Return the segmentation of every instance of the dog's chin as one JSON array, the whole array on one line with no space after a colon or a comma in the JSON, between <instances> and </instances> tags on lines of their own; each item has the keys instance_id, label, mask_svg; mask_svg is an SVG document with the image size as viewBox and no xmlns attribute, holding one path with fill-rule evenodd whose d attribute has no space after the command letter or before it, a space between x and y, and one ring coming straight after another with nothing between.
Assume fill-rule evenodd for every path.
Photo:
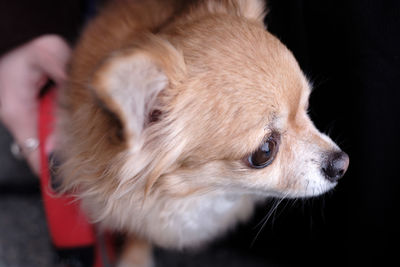
<instances>
[{"instance_id":1,"label":"dog's chin","mask_svg":"<svg viewBox=\"0 0 400 267\"><path fill-rule=\"evenodd\" d=\"M309 185L305 188L303 192L299 192L292 197L295 197L308 198L322 195L328 192L334 188L337 184L337 182L329 182L323 181L319 183L314 183L314 181L311 181Z\"/></svg>"},{"instance_id":2,"label":"dog's chin","mask_svg":"<svg viewBox=\"0 0 400 267\"><path fill-rule=\"evenodd\" d=\"M261 190L256 193L257 199L261 200L267 198L285 198L289 199L298 198L308 198L320 196L332 190L337 186L338 182L332 182L326 179L320 175L309 176L301 177L301 179L295 178L291 181L285 182L284 186L273 189Z\"/></svg>"},{"instance_id":3,"label":"dog's chin","mask_svg":"<svg viewBox=\"0 0 400 267\"><path fill-rule=\"evenodd\" d=\"M331 182L326 180L321 177L322 178L316 179L311 178L309 179L305 179L301 182L301 186L296 187L295 189L291 189L286 192L281 193L281 197L290 198L309 198L323 195L333 189L337 184L337 182Z\"/></svg>"}]
</instances>

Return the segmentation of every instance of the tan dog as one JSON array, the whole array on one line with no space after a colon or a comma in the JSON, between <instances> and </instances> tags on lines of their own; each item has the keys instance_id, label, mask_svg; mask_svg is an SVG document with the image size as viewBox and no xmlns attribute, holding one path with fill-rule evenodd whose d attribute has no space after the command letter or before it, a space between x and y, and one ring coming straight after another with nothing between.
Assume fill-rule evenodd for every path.
<instances>
[{"instance_id":1,"label":"tan dog","mask_svg":"<svg viewBox=\"0 0 400 267\"><path fill-rule=\"evenodd\" d=\"M148 266L150 262L147 242L174 248L195 247L203 244L250 216L256 202L267 197L307 197L319 195L334 187L347 169L349 158L328 137L317 130L307 115L310 87L291 52L276 38L266 31L263 24L265 8L261 0L145 1L126 1L114 1L87 28L74 53L70 75L70 82L62 97L63 113L60 131L65 141L61 150L64 161L61 171L65 190L76 193L92 220L108 228L126 232L136 238L122 263L132 266Z\"/></svg>"}]
</instances>

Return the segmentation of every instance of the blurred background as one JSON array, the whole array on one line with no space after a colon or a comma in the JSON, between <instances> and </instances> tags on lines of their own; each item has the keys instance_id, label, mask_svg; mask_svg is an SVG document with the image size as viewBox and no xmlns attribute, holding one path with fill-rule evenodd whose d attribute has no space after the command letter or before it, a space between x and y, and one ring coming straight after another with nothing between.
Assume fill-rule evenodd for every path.
<instances>
[{"instance_id":1,"label":"blurred background","mask_svg":"<svg viewBox=\"0 0 400 267\"><path fill-rule=\"evenodd\" d=\"M400 134L399 130L400 80L400 2L395 0L378 1L286 0L269 0L268 5L270 11L266 21L269 30L291 49L305 73L315 86L310 101L310 115L319 129L329 134L350 156L350 167L345 176L333 191L321 197L304 200L270 200L259 208L252 221L239 227L224 238L216 241L207 249L196 252L175 252L156 249L156 266L363 266L385 266L398 256L400 223L397 215L400 190L399 160L398 151ZM24 163L15 161L8 151L11 138L4 129L0 129L0 266L54 266L54 255L47 232L37 180L32 176ZM94 7L83 3L79 12L92 12Z\"/></svg>"}]
</instances>

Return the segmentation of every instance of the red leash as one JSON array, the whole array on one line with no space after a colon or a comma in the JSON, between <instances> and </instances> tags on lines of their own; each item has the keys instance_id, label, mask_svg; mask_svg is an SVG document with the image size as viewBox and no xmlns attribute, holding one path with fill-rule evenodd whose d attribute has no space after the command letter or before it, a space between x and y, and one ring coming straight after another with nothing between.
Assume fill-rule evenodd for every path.
<instances>
[{"instance_id":1,"label":"red leash","mask_svg":"<svg viewBox=\"0 0 400 267\"><path fill-rule=\"evenodd\" d=\"M56 89L51 89L40 99L39 116L39 132L41 167L40 182L42 195L46 217L51 239L61 261L69 266L85 266L104 267L109 266L113 248L110 238L104 238L104 235L97 235L94 225L90 224L85 216L80 209L79 202L70 196L57 196L52 187L52 175L49 164L51 152L45 151L45 145L54 129L55 120L54 115L54 105L56 102Z\"/></svg>"}]
</instances>

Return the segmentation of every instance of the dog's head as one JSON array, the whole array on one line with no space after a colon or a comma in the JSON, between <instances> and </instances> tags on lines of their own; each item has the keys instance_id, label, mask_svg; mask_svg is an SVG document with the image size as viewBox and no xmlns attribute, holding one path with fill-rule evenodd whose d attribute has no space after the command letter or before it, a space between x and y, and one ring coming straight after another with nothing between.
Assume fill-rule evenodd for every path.
<instances>
[{"instance_id":1,"label":"dog's head","mask_svg":"<svg viewBox=\"0 0 400 267\"><path fill-rule=\"evenodd\" d=\"M97 196L98 202L107 203L110 213L117 208L113 200L131 198L127 203L136 205L152 194L157 195L157 199L183 198L198 192L203 195L212 192L266 196L291 197L306 197L319 195L333 188L346 171L349 161L348 156L328 137L317 130L307 114L310 86L292 54L278 39L266 31L263 24L263 6L260 1L208 1L209 5L202 5L173 22L156 34L150 33L137 34L126 48L115 51L96 66L90 79L90 87L93 93L91 108L96 107L96 112L86 112L84 108L77 109L76 116L86 117L72 127L75 134L86 128L113 133L118 132L117 145L104 139L100 142L88 130L80 138L85 138L88 145L75 146L70 142L68 149L77 151L71 161L78 161L72 168L77 174L81 168L86 177L71 180L71 184L84 189L86 196ZM90 168L95 170L92 178L88 178L88 168L79 166L79 161L91 164ZM101 127L97 122L96 115L102 118ZM102 115L113 118L105 121ZM79 149L93 149L92 153ZM120 222L125 214L120 212Z\"/></svg>"},{"instance_id":2,"label":"dog's head","mask_svg":"<svg viewBox=\"0 0 400 267\"><path fill-rule=\"evenodd\" d=\"M170 26L159 36L148 34L136 39L136 44L131 48L115 53L105 61L95 73L93 87L101 101L118 117L122 127L127 156L123 171L128 180L137 178L137 165L145 170L148 187L176 185L167 191L177 190L176 194L185 194L185 188L190 191L212 187L216 187L265 195L297 197L318 195L334 187L347 169L349 159L331 139L317 130L307 114L309 96L311 89L291 52L276 38L267 32L262 25L261 15L248 18L221 12L207 15L200 20L184 20Z\"/></svg>"}]
</instances>

